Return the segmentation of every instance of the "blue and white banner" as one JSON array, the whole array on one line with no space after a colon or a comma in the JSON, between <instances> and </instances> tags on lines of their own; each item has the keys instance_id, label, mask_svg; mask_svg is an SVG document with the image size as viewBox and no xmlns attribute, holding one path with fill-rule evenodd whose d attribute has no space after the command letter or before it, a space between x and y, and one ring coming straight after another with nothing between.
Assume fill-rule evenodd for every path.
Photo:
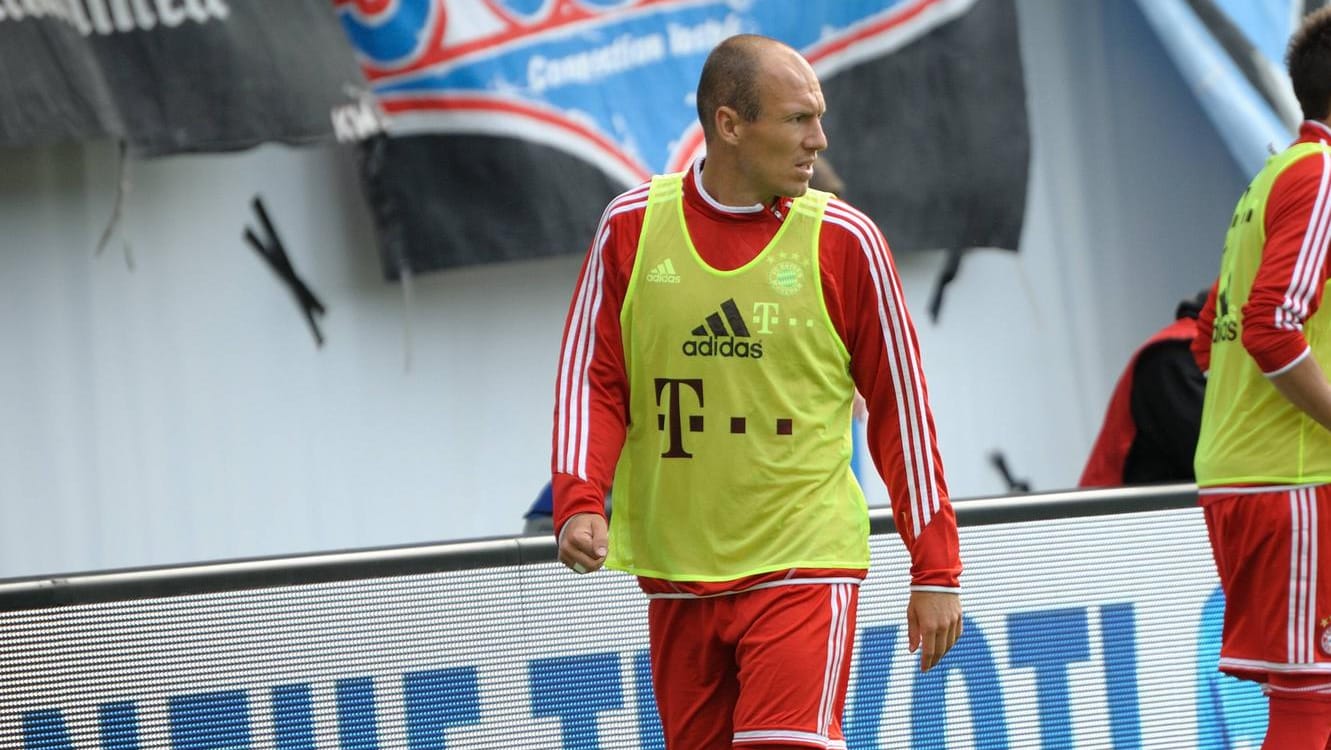
<instances>
[{"instance_id":1,"label":"blue and white banner","mask_svg":"<svg viewBox=\"0 0 1331 750\"><path fill-rule=\"evenodd\" d=\"M365 172L380 227L387 273L585 250L601 208L613 195L658 173L681 170L704 152L693 93L704 59L717 42L735 33L757 33L778 38L803 52L821 75L828 104L829 158L847 185L848 196L882 223L896 248L1016 246L1024 204L1028 149L1024 98L1012 0L840 0L831 3L767 0L335 0L343 25L359 56L374 96L341 118L343 137L365 141Z\"/></svg>"},{"instance_id":2,"label":"blue and white banner","mask_svg":"<svg viewBox=\"0 0 1331 750\"><path fill-rule=\"evenodd\" d=\"M624 749L662 747L646 652L645 601L631 578L611 572L580 577L551 564L318 584L273 589L0 613L0 747L27 750L362 750ZM1223 750L1260 747L1265 728L1264 700L1258 688L1216 672L1221 606L1201 512L1184 510L963 528L965 633L938 667L923 675L904 641L908 559L896 536L873 538L873 570L862 591L855 655L844 723L849 748L935 750L1057 748L1197 748Z\"/></svg>"}]
</instances>

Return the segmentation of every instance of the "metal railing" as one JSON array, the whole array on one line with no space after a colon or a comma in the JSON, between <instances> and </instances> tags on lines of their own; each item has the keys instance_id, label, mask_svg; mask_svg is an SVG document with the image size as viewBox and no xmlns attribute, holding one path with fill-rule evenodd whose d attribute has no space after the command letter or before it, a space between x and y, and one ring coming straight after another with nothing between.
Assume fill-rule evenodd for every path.
<instances>
[{"instance_id":1,"label":"metal railing","mask_svg":"<svg viewBox=\"0 0 1331 750\"><path fill-rule=\"evenodd\" d=\"M0 580L0 612L115 601L409 575L436 572L548 563L555 559L555 540L549 536L512 536L428 544L405 545L332 552L38 576ZM1092 490L1065 491L953 500L959 526L977 526L1065 518L1145 512L1192 507L1197 501L1195 484L1175 484ZM888 506L870 509L871 534L893 533L892 511Z\"/></svg>"}]
</instances>

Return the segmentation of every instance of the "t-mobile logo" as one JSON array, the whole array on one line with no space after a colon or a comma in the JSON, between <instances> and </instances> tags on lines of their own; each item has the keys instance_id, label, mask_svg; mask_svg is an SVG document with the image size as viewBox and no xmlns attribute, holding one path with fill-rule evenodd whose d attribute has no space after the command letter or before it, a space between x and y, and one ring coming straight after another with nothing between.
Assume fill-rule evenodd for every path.
<instances>
[{"instance_id":1,"label":"t-mobile logo","mask_svg":"<svg viewBox=\"0 0 1331 750\"><path fill-rule=\"evenodd\" d=\"M660 455L664 458L693 458L684 448L682 436L683 432L683 416L681 402L682 386L686 386L693 392L699 408L704 407L703 383L701 379L687 379L655 378L656 404L666 409L666 413L658 413L658 430L669 432L669 442L667 451ZM700 433L703 429L703 415L691 413L688 417L688 431ZM663 399L668 390L668 398Z\"/></svg>"}]
</instances>

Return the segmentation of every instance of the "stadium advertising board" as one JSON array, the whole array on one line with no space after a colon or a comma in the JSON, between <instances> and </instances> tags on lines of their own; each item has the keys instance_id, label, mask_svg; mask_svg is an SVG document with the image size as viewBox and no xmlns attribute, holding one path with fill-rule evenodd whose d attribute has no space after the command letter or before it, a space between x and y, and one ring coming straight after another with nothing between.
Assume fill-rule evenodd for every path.
<instances>
[{"instance_id":1,"label":"stadium advertising board","mask_svg":"<svg viewBox=\"0 0 1331 750\"><path fill-rule=\"evenodd\" d=\"M646 653L645 601L630 578L609 572L578 578L553 563L0 612L0 747L28 750L227 750L243 748L306 749L661 748ZM1264 706L1257 687L1219 676L1214 667L1220 631L1220 603L1201 514L1187 509L962 528L966 629L959 644L936 669L922 675L905 645L906 556L896 537L873 538L874 570L862 590L857 645L844 724L849 748L1256 748L1264 731Z\"/></svg>"}]
</instances>

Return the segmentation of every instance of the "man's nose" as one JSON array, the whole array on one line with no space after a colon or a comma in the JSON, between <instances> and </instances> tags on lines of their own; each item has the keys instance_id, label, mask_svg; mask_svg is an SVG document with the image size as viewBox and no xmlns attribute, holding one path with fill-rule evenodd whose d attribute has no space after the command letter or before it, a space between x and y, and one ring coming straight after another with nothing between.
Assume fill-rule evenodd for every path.
<instances>
[{"instance_id":1,"label":"man's nose","mask_svg":"<svg viewBox=\"0 0 1331 750\"><path fill-rule=\"evenodd\" d=\"M806 148L815 151L821 151L826 149L828 145L826 135L819 118L812 118L812 130L807 136L805 144Z\"/></svg>"}]
</instances>

